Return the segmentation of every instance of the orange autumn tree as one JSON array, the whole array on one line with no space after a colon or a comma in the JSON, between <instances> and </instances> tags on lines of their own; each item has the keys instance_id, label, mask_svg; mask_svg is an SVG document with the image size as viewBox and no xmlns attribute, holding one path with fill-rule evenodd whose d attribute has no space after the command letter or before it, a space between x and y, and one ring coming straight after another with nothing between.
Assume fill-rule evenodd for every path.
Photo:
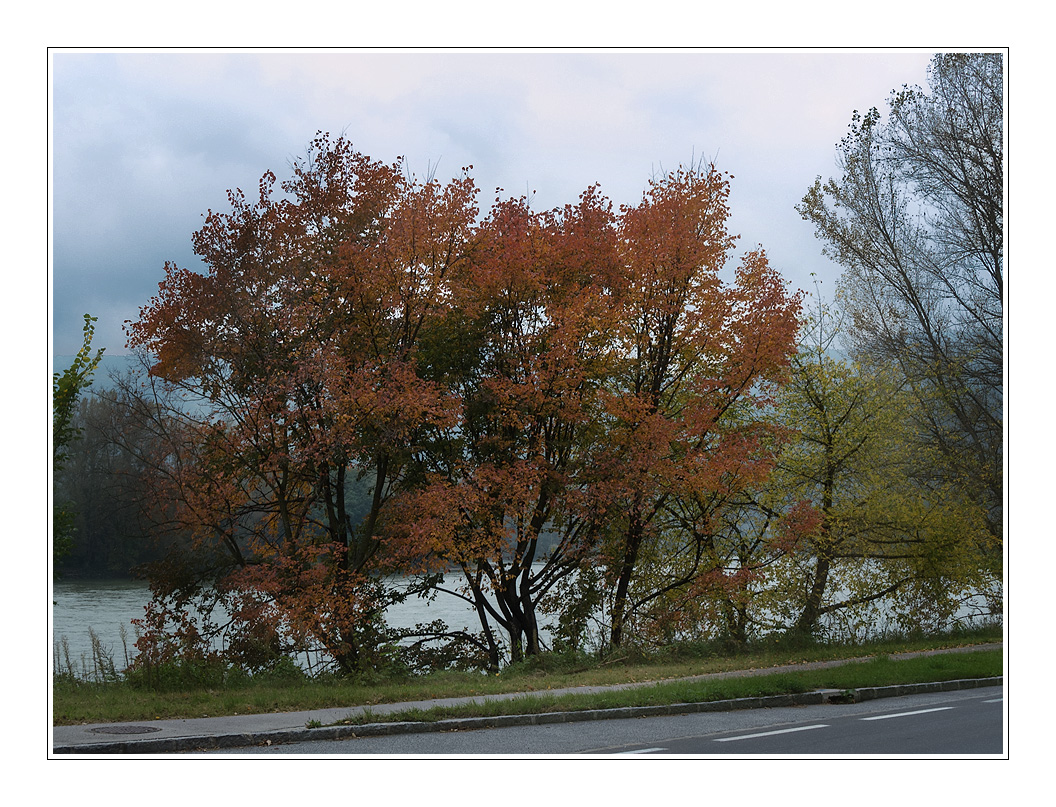
<instances>
[{"instance_id":1,"label":"orange autumn tree","mask_svg":"<svg viewBox=\"0 0 1056 807\"><path fill-rule=\"evenodd\" d=\"M720 596L741 580L708 550L719 529L718 514L729 500L767 478L780 435L762 420L772 384L779 381L795 346L800 296L791 293L760 250L745 255L730 284L720 276L736 238L726 233L728 180L710 167L677 171L651 183L641 203L613 215L609 204L591 188L576 207L544 214L531 213L524 199L498 204L480 231L442 352L453 394L461 403L459 424L433 455L428 483L402 502L389 526L421 558L461 568L467 598L477 608L494 668L499 662L492 624L507 634L512 660L540 652L539 613L559 614L558 640L578 647L585 618L606 612L611 646L621 645L629 622L670 618L681 598Z\"/></svg>"},{"instance_id":2,"label":"orange autumn tree","mask_svg":"<svg viewBox=\"0 0 1056 807\"><path fill-rule=\"evenodd\" d=\"M128 326L128 346L156 357L151 374L195 402L181 414L188 452L170 455L163 479L176 512L173 518L190 530L198 550L207 549L225 559L211 581L232 614L234 643L270 625L272 643L281 631L292 646L321 645L344 671L368 667L386 597L371 576L383 560L377 529L380 514L401 485L422 433L451 422L451 403L441 388L417 376L415 356L420 331L449 305L451 277L464 257L476 214L474 185L467 175L446 185L406 177L401 164L383 165L357 153L347 141L319 134L276 198L273 173L264 174L255 204L238 192L229 193L230 213L209 212L193 243L208 272L200 274L168 264L158 293Z\"/></svg>"},{"instance_id":3,"label":"orange autumn tree","mask_svg":"<svg viewBox=\"0 0 1056 807\"><path fill-rule=\"evenodd\" d=\"M638 205L621 210L618 237L627 286L610 314L619 325L605 407L606 435L595 457L597 500L606 502L613 515L599 552L610 613L609 644L618 648L636 617L656 619L648 607L670 592L684 591L699 597L733 571L708 561L716 556L708 547L721 527L716 522L723 504L739 491L763 481L772 466L775 435L763 418L773 383L779 381L794 351L801 294L792 293L761 249L744 254L729 283L722 276L736 237L727 232L729 181L712 166L696 166L652 180Z\"/></svg>"},{"instance_id":4,"label":"orange autumn tree","mask_svg":"<svg viewBox=\"0 0 1056 807\"><path fill-rule=\"evenodd\" d=\"M402 595L382 584L384 573L421 574L426 586L455 569L482 625L476 643L491 667L544 651L540 617L548 611L562 614L561 634L574 637L577 617L594 607L584 587L599 586L613 646L668 619L683 603L742 583L707 550L722 506L768 475L778 435L766 422L770 385L779 381L794 345L799 296L790 294L761 251L747 253L729 278L722 274L736 239L727 232L729 181L712 167L681 170L651 182L640 204L618 211L592 187L574 204L537 214L525 199L498 201L480 221L471 178L423 183L356 152L347 141L320 135L276 194L274 174L265 174L254 202L233 191L228 213L209 213L193 242L208 271L201 274L167 264L165 280L129 329L129 346L155 357L150 376L161 397L182 396L185 404L165 410L165 448L156 452L155 496L161 516L193 536L188 553L156 568L155 601L145 621L141 656L162 662L173 647L201 652L206 631L190 615L188 591L220 598L230 659L252 667L308 646L320 647L347 673L375 666L393 635L384 626L384 608Z\"/></svg>"},{"instance_id":5,"label":"orange autumn tree","mask_svg":"<svg viewBox=\"0 0 1056 807\"><path fill-rule=\"evenodd\" d=\"M455 299L451 319L438 334L430 369L461 403L458 422L434 449L421 489L403 499L389 526L393 536L429 569L459 569L465 586L458 594L474 606L479 618L490 669L500 665L500 630L513 662L543 651L538 606L557 583L579 569L595 545L604 516L584 494L587 463L598 438L599 394L605 381L613 328L612 293L621 281L611 205L591 187L576 204L542 214L531 211L525 198L498 202L480 228Z\"/></svg>"}]
</instances>

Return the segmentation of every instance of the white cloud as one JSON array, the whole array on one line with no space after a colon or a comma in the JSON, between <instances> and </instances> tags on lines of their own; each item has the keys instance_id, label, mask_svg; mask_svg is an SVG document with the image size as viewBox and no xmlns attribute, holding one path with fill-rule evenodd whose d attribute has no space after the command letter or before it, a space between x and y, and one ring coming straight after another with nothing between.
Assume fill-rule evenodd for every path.
<instances>
[{"instance_id":1,"label":"white cloud","mask_svg":"<svg viewBox=\"0 0 1056 807\"><path fill-rule=\"evenodd\" d=\"M765 53L355 53L56 54L53 61L55 351L73 352L79 339L80 309L106 311L115 321L99 324L100 338L111 351L123 350L119 319L131 317L156 287L166 258L190 264L189 238L206 208L224 208L226 189L237 186L251 193L265 169L284 177L288 161L301 154L317 129L346 134L360 150L386 163L404 155L408 169L421 176L439 161L437 177L445 180L470 163L485 207L498 186L511 196L537 190L536 208L564 205L596 181L617 204L637 202L651 173L704 156L733 174L732 227L743 234L745 248L761 241L797 285L823 265L819 246L792 208L816 174L831 174L835 149L854 108L883 105L890 90L904 83L923 83L928 54L885 51L861 54Z\"/></svg>"}]
</instances>

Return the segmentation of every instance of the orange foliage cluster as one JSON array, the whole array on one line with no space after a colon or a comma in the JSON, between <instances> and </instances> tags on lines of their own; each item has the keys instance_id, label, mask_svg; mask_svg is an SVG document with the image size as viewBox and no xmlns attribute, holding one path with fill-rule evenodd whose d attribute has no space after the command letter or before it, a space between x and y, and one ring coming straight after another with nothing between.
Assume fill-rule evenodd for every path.
<instances>
[{"instance_id":1,"label":"orange foliage cluster","mask_svg":"<svg viewBox=\"0 0 1056 807\"><path fill-rule=\"evenodd\" d=\"M481 219L469 170L449 183L417 182L396 165L372 162L343 140L320 135L276 196L274 174L264 175L255 204L231 192L229 213L209 212L193 243L209 270L204 276L168 264L158 293L128 326L129 345L156 357L152 374L205 400L207 414L182 425L183 449L170 454L164 483L177 520L200 541L227 548L232 564L219 585L245 626L266 623L322 643L347 669L359 666L364 623L376 620L378 603L367 582L380 571L419 572L460 568L496 664L498 645L490 627L504 631L513 657L539 651L537 608L559 581L588 566L601 568L613 600L613 642L618 644L642 550L660 528L661 515L674 500L699 502L702 524L726 498L766 477L779 435L760 416L793 351L800 303L760 249L744 254L729 283L722 274L736 239L727 232L729 179L710 166L678 171L651 181L639 204L615 210L594 186L560 210L535 212L525 199L498 200ZM717 569L699 564L684 570L683 589L695 595L716 585ZM366 506L352 512L349 492L355 489Z\"/></svg>"}]
</instances>

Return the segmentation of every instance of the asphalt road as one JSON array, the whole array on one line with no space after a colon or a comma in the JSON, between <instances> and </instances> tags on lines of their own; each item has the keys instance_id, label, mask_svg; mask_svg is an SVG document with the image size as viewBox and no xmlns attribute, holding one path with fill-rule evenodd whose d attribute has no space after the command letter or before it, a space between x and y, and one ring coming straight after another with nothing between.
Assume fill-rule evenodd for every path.
<instances>
[{"instance_id":1,"label":"asphalt road","mask_svg":"<svg viewBox=\"0 0 1056 807\"><path fill-rule=\"evenodd\" d=\"M694 755L747 756L790 755L825 756L1000 755L1005 753L1003 686L889 698L856 704L834 704L504 728L457 732L412 734L270 745L218 752L226 755L387 756L598 755Z\"/></svg>"}]
</instances>

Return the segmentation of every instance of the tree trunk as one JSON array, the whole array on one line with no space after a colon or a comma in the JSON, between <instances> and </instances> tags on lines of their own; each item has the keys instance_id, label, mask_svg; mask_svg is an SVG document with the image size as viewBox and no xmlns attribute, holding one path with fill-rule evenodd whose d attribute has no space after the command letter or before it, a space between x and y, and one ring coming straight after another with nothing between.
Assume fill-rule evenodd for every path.
<instances>
[{"instance_id":1,"label":"tree trunk","mask_svg":"<svg viewBox=\"0 0 1056 807\"><path fill-rule=\"evenodd\" d=\"M483 593L478 585L473 585L474 599L474 605L488 646L489 672L498 673L500 668L500 654L498 644L490 627L484 600Z\"/></svg>"},{"instance_id":2,"label":"tree trunk","mask_svg":"<svg viewBox=\"0 0 1056 807\"><path fill-rule=\"evenodd\" d=\"M819 557L806 603L794 627L795 633L801 636L807 636L813 632L820 614L821 604L826 586L831 563L827 557Z\"/></svg>"},{"instance_id":3,"label":"tree trunk","mask_svg":"<svg viewBox=\"0 0 1056 807\"><path fill-rule=\"evenodd\" d=\"M625 624L629 584L636 565L644 531L644 526L639 515L636 511L632 516L627 532L623 558L613 603L612 621L610 637L610 643L613 648L617 648L621 646L624 636L624 628Z\"/></svg>"},{"instance_id":4,"label":"tree trunk","mask_svg":"<svg viewBox=\"0 0 1056 807\"><path fill-rule=\"evenodd\" d=\"M822 507L823 519L818 551L817 563L805 605L794 627L795 633L804 637L814 632L821 611L821 604L826 588L831 567L832 553L834 549L831 528L834 505L836 466L832 458L833 450L831 442L826 448L827 461L822 493Z\"/></svg>"}]
</instances>

